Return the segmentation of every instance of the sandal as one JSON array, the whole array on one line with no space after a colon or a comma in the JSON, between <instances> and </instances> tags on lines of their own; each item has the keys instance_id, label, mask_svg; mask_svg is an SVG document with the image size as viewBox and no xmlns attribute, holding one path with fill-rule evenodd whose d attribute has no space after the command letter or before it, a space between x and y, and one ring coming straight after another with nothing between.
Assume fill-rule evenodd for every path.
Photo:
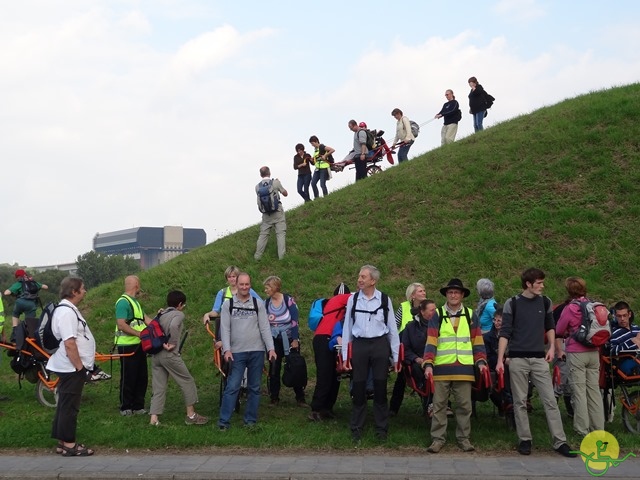
<instances>
[{"instance_id":1,"label":"sandal","mask_svg":"<svg viewBox=\"0 0 640 480\"><path fill-rule=\"evenodd\" d=\"M63 452L64 445L63 442L58 442L57 446L56 447L56 454L62 454Z\"/></svg>"},{"instance_id":2,"label":"sandal","mask_svg":"<svg viewBox=\"0 0 640 480\"><path fill-rule=\"evenodd\" d=\"M73 447L62 446L62 450L61 455L65 457L80 456L90 456L94 454L94 450L86 447L85 445L76 443Z\"/></svg>"}]
</instances>

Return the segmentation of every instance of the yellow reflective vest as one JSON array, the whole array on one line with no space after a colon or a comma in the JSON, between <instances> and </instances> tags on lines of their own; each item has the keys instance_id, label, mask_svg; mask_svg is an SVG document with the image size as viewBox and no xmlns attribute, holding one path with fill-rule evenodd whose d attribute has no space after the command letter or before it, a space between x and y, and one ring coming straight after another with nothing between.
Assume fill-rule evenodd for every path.
<instances>
[{"instance_id":1,"label":"yellow reflective vest","mask_svg":"<svg viewBox=\"0 0 640 480\"><path fill-rule=\"evenodd\" d=\"M470 336L470 326L472 315L472 310L463 306L457 331L454 330L452 320L444 306L438 307L438 314L441 321L437 343L437 351L433 365L447 365L454 364L456 361L463 365L473 365L473 348ZM466 321L462 320L466 317Z\"/></svg>"},{"instance_id":2,"label":"yellow reflective vest","mask_svg":"<svg viewBox=\"0 0 640 480\"><path fill-rule=\"evenodd\" d=\"M413 315L412 317L411 310L412 306L410 301L405 301L401 303L401 309L402 314L401 323L399 328L398 333L402 332L408 323L413 320Z\"/></svg>"},{"instance_id":3,"label":"yellow reflective vest","mask_svg":"<svg viewBox=\"0 0 640 480\"><path fill-rule=\"evenodd\" d=\"M326 169L330 168L331 164L327 161L322 158L320 154L320 149L318 148L320 147L316 148L313 157L313 159L315 163L315 167L318 169Z\"/></svg>"},{"instance_id":4,"label":"yellow reflective vest","mask_svg":"<svg viewBox=\"0 0 640 480\"><path fill-rule=\"evenodd\" d=\"M144 319L144 313L138 301L134 298L126 294L124 294L117 300L116 305L123 300L128 301L133 311L133 317L129 323L129 326L136 331L142 331L146 326ZM136 345L140 343L140 339L138 336L130 335L119 330L116 324L115 337L114 343L119 346Z\"/></svg>"}]
</instances>

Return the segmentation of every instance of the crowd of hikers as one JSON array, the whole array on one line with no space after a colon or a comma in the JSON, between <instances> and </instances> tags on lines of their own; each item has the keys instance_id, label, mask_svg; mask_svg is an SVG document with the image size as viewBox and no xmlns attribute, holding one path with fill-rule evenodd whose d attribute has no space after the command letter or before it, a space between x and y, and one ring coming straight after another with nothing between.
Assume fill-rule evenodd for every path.
<instances>
[{"instance_id":1,"label":"crowd of hikers","mask_svg":"<svg viewBox=\"0 0 640 480\"><path fill-rule=\"evenodd\" d=\"M438 453L446 443L448 417L455 417L457 446L466 453L476 450L471 441L471 418L477 401L492 400L500 416L510 417L516 429L518 453L528 456L532 451L532 436L529 424L532 390L536 390L545 414L554 449L560 454L572 458L577 454L568 445L557 401L561 396L577 436L605 429L604 405L600 389L600 350L605 343L613 354L640 350L640 327L633 324L633 313L627 303L619 300L611 310L587 296L586 282L580 277L566 278L567 300L555 306L543 292L545 272L533 267L521 273L522 292L500 303L496 300L493 281L483 278L476 283L479 300L474 310L465 300L472 293L459 278L453 278L438 290L444 301L429 300L424 284L413 282L406 289L406 298L395 310L390 296L378 289L380 271L373 265L361 267L353 293L345 283L338 284L330 298L313 301L306 322L313 332L312 345L316 376L310 403L306 399L307 365L301 352L300 331L302 316L292 295L284 292L281 278L271 275L261 283L266 299L253 289L250 275L231 265L224 273L228 285L218 291L211 310L203 315L202 322L214 326L215 347L225 379L216 426L221 432L231 428L234 411L238 411L240 395L245 394L243 424L248 429L257 425L264 365L268 361L267 387L270 407L279 407L282 385L293 390L297 406L310 409L307 418L315 423L332 420L342 377L348 377L352 404L349 426L353 442L360 442L365 428L368 400L372 401L374 434L379 441L386 441L390 417L398 415L408 386L420 396L425 417L431 420L429 453ZM170 377L183 392L186 425L206 425L210 419L194 411L199 399L195 382L180 354L187 296L177 289L168 293L165 307L152 318L145 314L137 298L141 290L139 277L127 276L115 307L115 343L120 359L119 407L121 416L148 415L150 426L160 426ZM86 293L82 278L66 277L60 287L60 302L51 315L49 328L39 329L45 345L47 332L57 342L46 367L59 376L58 398L51 436L58 441L56 451L64 456L91 456L95 451L76 441L76 425L84 383L110 377L95 367L95 340L78 306ZM22 313L36 314L29 309L37 288L45 288L22 270L17 270L16 281L4 294L17 296L13 313L16 326ZM631 357L618 367L628 375L640 375L640 363ZM145 409L148 380L148 354L151 358L152 392L149 410ZM387 398L389 371L397 372L390 403ZM561 378L554 379L550 365L559 370Z\"/></svg>"},{"instance_id":2,"label":"crowd of hikers","mask_svg":"<svg viewBox=\"0 0 640 480\"><path fill-rule=\"evenodd\" d=\"M411 119L399 108L394 108L391 112L391 116L396 119L396 130L392 145L389 149L377 130L369 129L366 122L353 120L348 121L348 129L354 133L353 147L341 161L336 163L334 157L335 149L320 142L316 135L312 135L308 140L313 150L312 154L306 152L304 144L300 143L295 145L295 154L293 158L293 168L297 173L297 191L306 203L311 201L310 188L312 189L314 199L320 198L319 182L323 197L328 194L327 182L332 178L332 171L341 171L347 165L354 165L356 181L367 177L367 162L374 161L384 153L393 163L391 154L397 152L398 164L408 160L408 154L420 131L420 125ZM468 78L469 92L469 114L473 117L474 133L483 130L483 121L496 99L486 91L475 76ZM443 118L443 125L441 131L441 146L454 142L462 115L460 105L456 99L453 90L447 89L444 94L446 101L438 113L430 121ZM384 152L380 147L384 144Z\"/></svg>"}]
</instances>

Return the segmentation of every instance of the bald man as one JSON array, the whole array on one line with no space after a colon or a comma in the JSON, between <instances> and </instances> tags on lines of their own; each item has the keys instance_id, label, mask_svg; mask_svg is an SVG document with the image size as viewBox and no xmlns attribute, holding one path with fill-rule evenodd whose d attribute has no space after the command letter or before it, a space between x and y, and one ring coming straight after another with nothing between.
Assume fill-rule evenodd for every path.
<instances>
[{"instance_id":1,"label":"bald man","mask_svg":"<svg viewBox=\"0 0 640 480\"><path fill-rule=\"evenodd\" d=\"M115 307L116 324L115 341L119 354L134 354L130 356L120 358L120 412L121 416L142 415L147 413L144 407L148 380L147 358L140 346L140 333L151 320L143 311L136 297L141 291L139 277L131 275L126 277L124 283L125 291L116 302Z\"/></svg>"}]
</instances>

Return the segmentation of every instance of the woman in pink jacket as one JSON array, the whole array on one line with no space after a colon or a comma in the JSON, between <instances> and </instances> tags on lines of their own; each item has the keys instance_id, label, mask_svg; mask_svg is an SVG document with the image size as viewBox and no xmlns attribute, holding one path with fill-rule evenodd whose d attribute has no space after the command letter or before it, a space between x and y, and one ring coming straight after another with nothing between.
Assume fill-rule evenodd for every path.
<instances>
[{"instance_id":1,"label":"woman in pink jacket","mask_svg":"<svg viewBox=\"0 0 640 480\"><path fill-rule=\"evenodd\" d=\"M586 296L587 292L585 280L579 277L568 277L565 282L570 302L563 310L556 328L557 337L565 337L565 348L569 369L569 377L572 393L574 413L573 422L574 430L583 437L593 430L604 430L604 408L599 386L599 380L600 364L598 347L588 347L577 341L573 336L580 326L582 321L580 302L589 301ZM563 353L559 350L558 354L559 358Z\"/></svg>"}]
</instances>

